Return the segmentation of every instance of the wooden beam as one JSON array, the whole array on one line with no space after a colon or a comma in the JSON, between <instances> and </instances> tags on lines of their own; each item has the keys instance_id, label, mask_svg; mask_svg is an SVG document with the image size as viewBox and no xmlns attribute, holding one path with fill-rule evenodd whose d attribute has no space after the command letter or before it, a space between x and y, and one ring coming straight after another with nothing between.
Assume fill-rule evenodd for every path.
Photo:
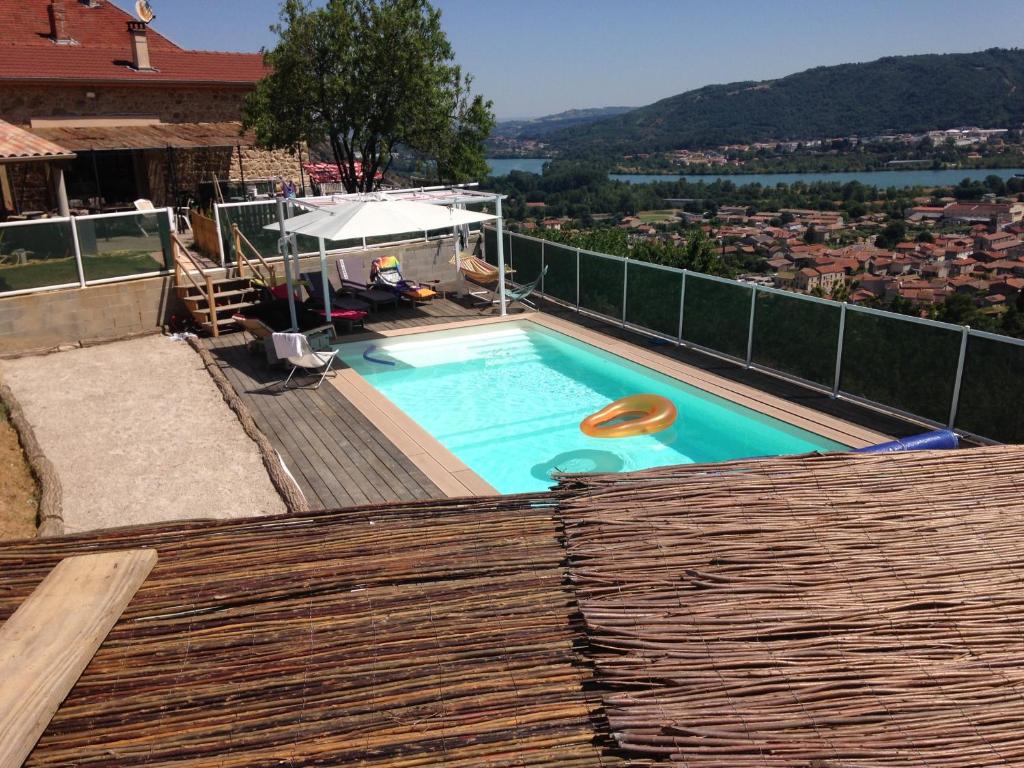
<instances>
[{"instance_id":1,"label":"wooden beam","mask_svg":"<svg viewBox=\"0 0 1024 768\"><path fill-rule=\"evenodd\" d=\"M60 562L0 629L0 768L21 768L53 716L157 561L157 551L150 549L139 549L70 557Z\"/></svg>"}]
</instances>

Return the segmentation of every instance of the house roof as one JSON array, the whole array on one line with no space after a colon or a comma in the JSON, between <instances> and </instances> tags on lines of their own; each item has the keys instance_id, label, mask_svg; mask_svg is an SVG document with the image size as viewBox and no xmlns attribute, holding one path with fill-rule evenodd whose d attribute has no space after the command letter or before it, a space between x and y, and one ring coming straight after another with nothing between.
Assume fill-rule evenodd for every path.
<instances>
[{"instance_id":1,"label":"house roof","mask_svg":"<svg viewBox=\"0 0 1024 768\"><path fill-rule=\"evenodd\" d=\"M153 71L137 71L130 66L132 58L130 40L126 24L134 18L107 0L100 0L94 8L73 0L63 0L68 24L66 29L76 44L58 45L51 40L47 0L0 0L0 19L4 19L4 32L0 40L0 81L121 82L136 85L150 83L179 83L252 85L267 73L260 54L184 50L151 28L147 29L147 39Z\"/></svg>"},{"instance_id":2,"label":"house roof","mask_svg":"<svg viewBox=\"0 0 1024 768\"><path fill-rule=\"evenodd\" d=\"M167 147L182 148L249 146L255 142L252 133L243 133L239 122L218 123L180 123L111 127L40 127L32 129L32 133L77 151L117 149L162 149Z\"/></svg>"},{"instance_id":3,"label":"house roof","mask_svg":"<svg viewBox=\"0 0 1024 768\"><path fill-rule=\"evenodd\" d=\"M0 120L0 163L24 161L52 160L74 158L74 153L55 143L6 122Z\"/></svg>"}]
</instances>

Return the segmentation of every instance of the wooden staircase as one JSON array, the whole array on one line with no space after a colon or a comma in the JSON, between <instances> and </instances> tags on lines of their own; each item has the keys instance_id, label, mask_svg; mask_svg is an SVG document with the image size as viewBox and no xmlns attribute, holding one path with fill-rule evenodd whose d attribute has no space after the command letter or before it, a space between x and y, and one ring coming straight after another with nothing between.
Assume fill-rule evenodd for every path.
<instances>
[{"instance_id":1,"label":"wooden staircase","mask_svg":"<svg viewBox=\"0 0 1024 768\"><path fill-rule=\"evenodd\" d=\"M182 300L198 327L215 337L222 332L238 329L232 317L237 313L245 314L245 310L256 305L260 298L260 285L276 286L276 272L273 266L267 264L257 250L234 225L231 230L235 241L236 264L225 268L204 268L175 234L174 236L175 264L175 289L178 297ZM255 261L250 261L243 251L243 243L255 257Z\"/></svg>"}]
</instances>

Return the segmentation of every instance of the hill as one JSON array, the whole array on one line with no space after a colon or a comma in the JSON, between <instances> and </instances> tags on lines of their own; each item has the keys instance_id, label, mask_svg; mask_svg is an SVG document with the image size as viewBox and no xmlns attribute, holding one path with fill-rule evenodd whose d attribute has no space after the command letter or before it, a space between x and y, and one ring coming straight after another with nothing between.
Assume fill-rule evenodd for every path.
<instances>
[{"instance_id":1,"label":"hill","mask_svg":"<svg viewBox=\"0 0 1024 768\"><path fill-rule=\"evenodd\" d=\"M932 130L962 125L989 127L1018 127L1024 120L1024 49L993 49L969 54L933 54L884 58L871 62L814 68L778 79L705 86L610 118L554 132L545 138L553 147L572 154L655 151L757 141L806 139Z\"/></svg>"},{"instance_id":2,"label":"hill","mask_svg":"<svg viewBox=\"0 0 1024 768\"><path fill-rule=\"evenodd\" d=\"M492 137L500 137L516 139L536 139L562 129L586 125L599 120L620 115L632 110L634 107L611 106L607 107L569 110L555 114L532 119L500 121L492 132Z\"/></svg>"}]
</instances>

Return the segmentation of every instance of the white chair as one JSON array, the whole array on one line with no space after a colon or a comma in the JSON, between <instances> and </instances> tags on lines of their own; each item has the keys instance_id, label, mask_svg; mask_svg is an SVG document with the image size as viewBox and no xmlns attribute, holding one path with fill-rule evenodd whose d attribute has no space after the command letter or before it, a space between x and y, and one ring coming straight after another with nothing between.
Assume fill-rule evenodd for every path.
<instances>
[{"instance_id":1,"label":"white chair","mask_svg":"<svg viewBox=\"0 0 1024 768\"><path fill-rule=\"evenodd\" d=\"M315 351L311 348L308 337L300 333L272 333L272 341L277 357L291 365L292 369L284 382L282 387L287 388L294 374L300 369L309 372L323 371L313 390L317 389L332 369L333 364L337 358L337 350L321 351Z\"/></svg>"}]
</instances>

